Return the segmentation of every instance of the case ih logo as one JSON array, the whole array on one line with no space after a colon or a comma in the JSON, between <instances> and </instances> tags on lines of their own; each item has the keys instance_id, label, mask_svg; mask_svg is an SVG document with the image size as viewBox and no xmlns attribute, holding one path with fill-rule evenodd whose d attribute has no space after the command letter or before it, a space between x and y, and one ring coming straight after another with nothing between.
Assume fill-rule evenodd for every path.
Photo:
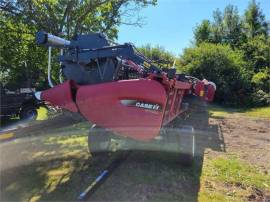
<instances>
[{"instance_id":1,"label":"case ih logo","mask_svg":"<svg viewBox=\"0 0 270 202\"><path fill-rule=\"evenodd\" d=\"M158 111L162 111L162 109L161 105L152 103L146 102L135 100L121 100L121 103L126 106L132 106L146 109Z\"/></svg>"},{"instance_id":2,"label":"case ih logo","mask_svg":"<svg viewBox=\"0 0 270 202\"><path fill-rule=\"evenodd\" d=\"M160 106L157 104L153 104L140 102L136 102L135 106L137 107L149 109L156 110L160 110Z\"/></svg>"}]
</instances>

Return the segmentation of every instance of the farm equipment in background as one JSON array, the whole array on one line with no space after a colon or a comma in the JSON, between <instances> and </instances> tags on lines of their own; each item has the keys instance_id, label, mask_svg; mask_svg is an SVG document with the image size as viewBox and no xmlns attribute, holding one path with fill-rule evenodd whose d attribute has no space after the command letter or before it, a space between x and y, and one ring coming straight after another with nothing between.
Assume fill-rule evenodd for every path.
<instances>
[{"instance_id":1,"label":"farm equipment in background","mask_svg":"<svg viewBox=\"0 0 270 202\"><path fill-rule=\"evenodd\" d=\"M183 103L183 98L187 96L194 95L198 96L204 101L212 101L216 88L215 84L206 80L202 80L183 74L177 74L175 68L160 68L153 64L153 62L144 56L132 45L127 43L122 45L119 45L109 41L103 34L97 33L86 35L80 35L70 41L54 36L45 32L38 32L36 36L37 44L49 47L48 76L49 83L52 88L35 94L38 99L43 100L67 110L79 113L86 119L94 124L90 131L88 138L90 151L97 151L109 149L112 145L114 139L119 140L116 147L127 148L135 149L139 147L146 147L154 150L161 147L166 150L179 151L183 153L185 163L190 162L194 156L194 133L193 128L188 126L178 130L173 129L163 133L162 129L188 108L188 103ZM62 49L59 57L60 65L60 84L54 86L50 77L51 47ZM66 81L61 81L63 76Z\"/></svg>"},{"instance_id":2,"label":"farm equipment in background","mask_svg":"<svg viewBox=\"0 0 270 202\"><path fill-rule=\"evenodd\" d=\"M5 87L0 83L0 120L4 119L18 116L20 119L35 120L37 116L37 109L42 105L42 101L36 100L34 95L35 89L27 88L22 88L14 90L11 91L11 90ZM0 121L0 126L2 126L2 121Z\"/></svg>"}]
</instances>

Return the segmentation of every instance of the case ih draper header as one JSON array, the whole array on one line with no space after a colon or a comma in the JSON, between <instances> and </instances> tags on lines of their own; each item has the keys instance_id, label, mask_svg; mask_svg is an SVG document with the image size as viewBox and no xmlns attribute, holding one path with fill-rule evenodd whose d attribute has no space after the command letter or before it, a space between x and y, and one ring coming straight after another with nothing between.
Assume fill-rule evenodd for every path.
<instances>
[{"instance_id":1,"label":"case ih draper header","mask_svg":"<svg viewBox=\"0 0 270 202\"><path fill-rule=\"evenodd\" d=\"M127 146L122 142L133 142L129 145L152 145L148 147L165 147L170 150L182 152L186 160L191 160L194 155L194 139L192 127L186 127L180 130L175 130L165 133L160 132L165 126L186 110L188 105L183 102L183 97L193 94L200 97L205 101L212 101L216 88L214 83L206 80L201 81L193 77L182 74L176 74L176 68L160 68L153 64L151 60L139 53L133 45L127 43L123 45L114 44L106 39L105 35L99 34L81 35L70 41L54 36L44 32L38 32L36 38L37 43L49 47L48 81L52 88L41 92L36 93L36 97L67 110L79 113L94 125L90 131L89 136L90 150L94 151L99 150L108 149L112 137L119 139L123 147ZM61 82L59 85L53 86L50 77L50 69L51 47L62 49L59 57L61 68L65 82ZM168 144L164 144L165 140Z\"/></svg>"}]
</instances>

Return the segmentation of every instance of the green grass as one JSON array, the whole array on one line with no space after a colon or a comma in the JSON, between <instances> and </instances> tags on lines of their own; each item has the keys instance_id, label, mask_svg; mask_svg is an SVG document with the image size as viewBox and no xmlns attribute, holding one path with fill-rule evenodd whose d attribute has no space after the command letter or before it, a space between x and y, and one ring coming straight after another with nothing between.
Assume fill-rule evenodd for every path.
<instances>
[{"instance_id":1,"label":"green grass","mask_svg":"<svg viewBox=\"0 0 270 202\"><path fill-rule=\"evenodd\" d=\"M61 136L57 136L47 137L49 138L44 141L44 144L57 144L58 146L69 147L77 147L75 146L87 147L87 134L82 133L82 134L67 135Z\"/></svg>"},{"instance_id":2,"label":"green grass","mask_svg":"<svg viewBox=\"0 0 270 202\"><path fill-rule=\"evenodd\" d=\"M209 106L208 110L211 117L225 117L231 114L232 113L236 112L232 110L232 109L220 107L221 106L210 105L212 106Z\"/></svg>"},{"instance_id":3,"label":"green grass","mask_svg":"<svg viewBox=\"0 0 270 202\"><path fill-rule=\"evenodd\" d=\"M255 117L270 118L270 107L259 107L261 108L256 108L245 110L244 113L245 115Z\"/></svg>"},{"instance_id":4,"label":"green grass","mask_svg":"<svg viewBox=\"0 0 270 202\"><path fill-rule=\"evenodd\" d=\"M6 170L1 175L1 179L5 186L1 187L1 194L0 199L4 201L60 201L60 199L74 199L74 195L76 196L79 190L83 174L84 174L89 156L87 144L87 135L85 134L85 130L80 130L82 124L73 125L73 129L77 129L76 133L69 133L61 135L49 134L44 133L44 138L34 140L24 143L18 143L21 144L35 144L35 148L40 148L35 153L34 151L28 152L26 151L24 155L28 155L27 158L32 159L33 162Z\"/></svg>"},{"instance_id":5,"label":"green grass","mask_svg":"<svg viewBox=\"0 0 270 202\"><path fill-rule=\"evenodd\" d=\"M213 160L208 164L208 168L204 174L208 176L215 180L222 181L222 182L235 185L241 183L242 186L247 187L255 187L260 189L264 189L265 188L270 187L270 174L266 175L260 172L257 168L250 165L241 161L235 157L231 156L227 157L220 157Z\"/></svg>"},{"instance_id":6,"label":"green grass","mask_svg":"<svg viewBox=\"0 0 270 202\"><path fill-rule=\"evenodd\" d=\"M205 192L201 192L199 196L200 197L198 201L205 202L214 201L212 202L216 201L215 202L217 201L220 202L228 202L231 200L227 198L226 195L225 195L221 193L216 192L212 192L204 191Z\"/></svg>"},{"instance_id":7,"label":"green grass","mask_svg":"<svg viewBox=\"0 0 270 202\"><path fill-rule=\"evenodd\" d=\"M250 117L261 118L270 118L270 107L249 108L248 109L242 108L231 108L223 107L215 105L211 105L209 108L209 113L211 117L225 117L229 116L233 114L242 115Z\"/></svg>"},{"instance_id":8,"label":"green grass","mask_svg":"<svg viewBox=\"0 0 270 202\"><path fill-rule=\"evenodd\" d=\"M224 156L221 156L213 159L209 159L204 162L204 166L201 178L201 191L199 195L199 201L246 201L248 196L252 194L255 190L259 190L269 192L270 190L270 173L266 174L261 172L258 168L252 165L242 161L233 155L228 155Z\"/></svg>"}]
</instances>

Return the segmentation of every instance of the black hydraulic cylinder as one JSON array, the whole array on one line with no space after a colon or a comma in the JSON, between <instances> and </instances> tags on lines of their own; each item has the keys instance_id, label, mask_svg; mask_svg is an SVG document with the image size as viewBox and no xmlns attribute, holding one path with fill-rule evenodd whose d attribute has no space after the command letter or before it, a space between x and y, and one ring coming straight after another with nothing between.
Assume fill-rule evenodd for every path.
<instances>
[{"instance_id":1,"label":"black hydraulic cylinder","mask_svg":"<svg viewBox=\"0 0 270 202\"><path fill-rule=\"evenodd\" d=\"M51 34L47 33L43 31L39 31L41 32L37 32L36 37L36 43L40 45L44 45L59 48L64 48L69 47L71 42L62 38L55 36Z\"/></svg>"}]
</instances>

